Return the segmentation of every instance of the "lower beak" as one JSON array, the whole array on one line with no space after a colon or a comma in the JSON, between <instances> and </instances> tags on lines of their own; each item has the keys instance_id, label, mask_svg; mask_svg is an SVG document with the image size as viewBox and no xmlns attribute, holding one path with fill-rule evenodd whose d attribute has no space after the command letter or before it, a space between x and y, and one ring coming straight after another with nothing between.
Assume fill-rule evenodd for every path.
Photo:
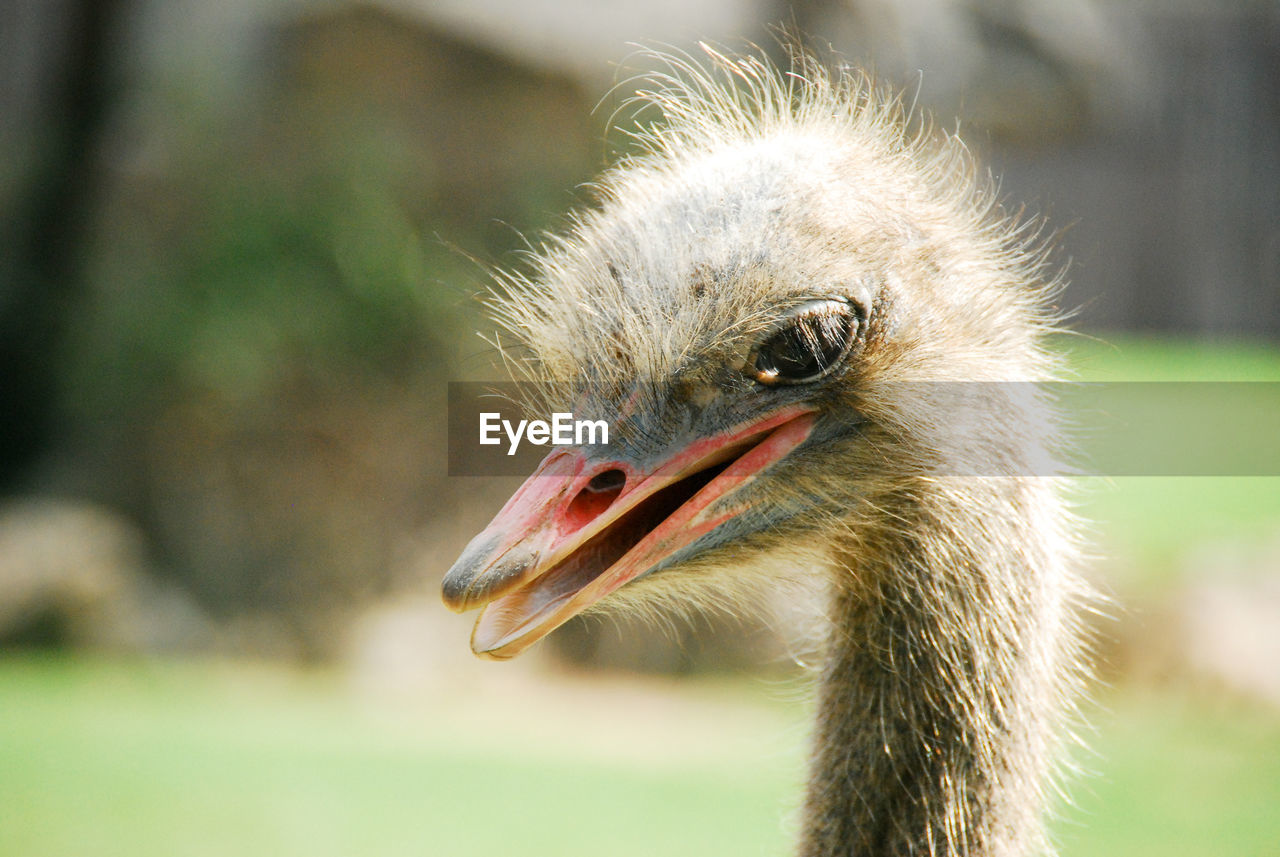
<instances>
[{"instance_id":1,"label":"lower beak","mask_svg":"<svg viewBox=\"0 0 1280 857\"><path fill-rule=\"evenodd\" d=\"M470 641L475 654L500 659L514 657L576 614L638 577L691 557L697 541L744 510L731 496L805 441L813 431L814 413L806 408L788 408L744 426L693 441L647 472L621 460L591 460L578 448L553 449L486 528L474 538L443 579L443 598L448 607L460 611L483 606Z\"/></svg>"}]
</instances>

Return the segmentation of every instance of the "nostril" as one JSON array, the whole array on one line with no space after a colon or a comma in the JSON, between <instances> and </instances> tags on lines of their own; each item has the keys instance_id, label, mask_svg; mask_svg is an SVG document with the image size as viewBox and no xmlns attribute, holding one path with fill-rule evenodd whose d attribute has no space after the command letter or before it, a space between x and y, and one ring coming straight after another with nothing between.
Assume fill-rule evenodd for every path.
<instances>
[{"instance_id":1,"label":"nostril","mask_svg":"<svg viewBox=\"0 0 1280 857\"><path fill-rule=\"evenodd\" d=\"M620 469L610 469L594 476L569 504L564 521L570 531L578 529L597 517L607 509L621 493L626 481L626 474Z\"/></svg>"},{"instance_id":2,"label":"nostril","mask_svg":"<svg viewBox=\"0 0 1280 857\"><path fill-rule=\"evenodd\" d=\"M586 490L596 493L605 493L612 492L616 495L625 484L626 476L622 470L612 469L600 473L593 477L586 486Z\"/></svg>"}]
</instances>

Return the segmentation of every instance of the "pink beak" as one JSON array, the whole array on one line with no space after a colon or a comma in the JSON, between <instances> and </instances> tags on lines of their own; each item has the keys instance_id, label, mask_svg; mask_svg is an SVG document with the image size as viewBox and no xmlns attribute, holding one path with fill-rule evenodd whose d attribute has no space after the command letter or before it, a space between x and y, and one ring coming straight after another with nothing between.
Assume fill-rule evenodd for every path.
<instances>
[{"instance_id":1,"label":"pink beak","mask_svg":"<svg viewBox=\"0 0 1280 857\"><path fill-rule=\"evenodd\" d=\"M475 537L443 579L443 601L457 612L483 606L470 645L476 654L497 659L512 658L576 614L640 576L682 560L679 553L744 510L731 496L806 440L814 428L813 410L793 406L746 425L692 442L646 473L621 460L593 461L579 448L555 448L515 493L484 531Z\"/></svg>"}]
</instances>

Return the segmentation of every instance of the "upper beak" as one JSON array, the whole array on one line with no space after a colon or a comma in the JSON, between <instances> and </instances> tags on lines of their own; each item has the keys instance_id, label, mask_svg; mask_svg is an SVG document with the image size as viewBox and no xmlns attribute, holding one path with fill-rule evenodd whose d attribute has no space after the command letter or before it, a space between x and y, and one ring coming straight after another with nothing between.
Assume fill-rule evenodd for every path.
<instances>
[{"instance_id":1,"label":"upper beak","mask_svg":"<svg viewBox=\"0 0 1280 857\"><path fill-rule=\"evenodd\" d=\"M593 461L579 448L557 448L548 455L491 522L467 547L443 579L443 601L457 611L483 606L470 642L475 654L502 659L514 657L568 619L625 584L666 564L681 561L678 553L743 510L730 496L805 441L813 431L814 413L808 408L792 407L712 436L695 439L646 472L623 460Z\"/></svg>"}]
</instances>

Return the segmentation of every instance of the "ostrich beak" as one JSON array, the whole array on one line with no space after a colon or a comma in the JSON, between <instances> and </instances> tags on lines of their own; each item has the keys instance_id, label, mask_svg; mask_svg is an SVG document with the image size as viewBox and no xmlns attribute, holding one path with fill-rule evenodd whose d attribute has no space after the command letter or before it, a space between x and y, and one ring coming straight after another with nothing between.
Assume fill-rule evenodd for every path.
<instances>
[{"instance_id":1,"label":"ostrich beak","mask_svg":"<svg viewBox=\"0 0 1280 857\"><path fill-rule=\"evenodd\" d=\"M699 437L646 472L623 460L592 460L579 447L553 450L481 533L474 538L443 579L443 600L457 612L482 607L472 635L471 646L477 655L498 659L514 657L573 616L638 577L686 558L680 552L746 509L730 496L804 442L814 429L814 413L809 409L795 406L713 436Z\"/></svg>"}]
</instances>

